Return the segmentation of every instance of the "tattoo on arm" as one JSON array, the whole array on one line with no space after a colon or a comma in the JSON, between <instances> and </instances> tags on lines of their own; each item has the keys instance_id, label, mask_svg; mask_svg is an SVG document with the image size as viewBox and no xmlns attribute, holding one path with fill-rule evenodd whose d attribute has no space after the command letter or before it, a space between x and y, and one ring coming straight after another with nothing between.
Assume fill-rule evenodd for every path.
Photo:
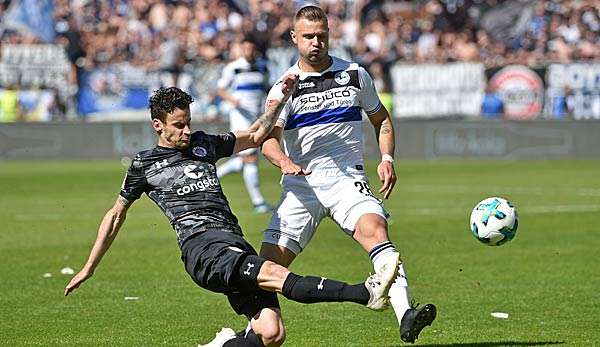
<instances>
[{"instance_id":1,"label":"tattoo on arm","mask_svg":"<svg viewBox=\"0 0 600 347\"><path fill-rule=\"evenodd\" d=\"M279 114L285 105L285 101L279 103L276 107L272 107L268 109L260 116L258 120L260 124L260 127L264 129L268 132L272 129L275 124L276 119Z\"/></svg>"},{"instance_id":2,"label":"tattoo on arm","mask_svg":"<svg viewBox=\"0 0 600 347\"><path fill-rule=\"evenodd\" d=\"M265 129L269 129L272 124L271 123L266 117L266 113L264 114L259 119L260 127L261 127Z\"/></svg>"},{"instance_id":3,"label":"tattoo on arm","mask_svg":"<svg viewBox=\"0 0 600 347\"><path fill-rule=\"evenodd\" d=\"M389 126L390 125L385 124L383 125L382 125L380 130L380 134L384 135L385 134L389 134L393 131L392 130Z\"/></svg>"}]
</instances>

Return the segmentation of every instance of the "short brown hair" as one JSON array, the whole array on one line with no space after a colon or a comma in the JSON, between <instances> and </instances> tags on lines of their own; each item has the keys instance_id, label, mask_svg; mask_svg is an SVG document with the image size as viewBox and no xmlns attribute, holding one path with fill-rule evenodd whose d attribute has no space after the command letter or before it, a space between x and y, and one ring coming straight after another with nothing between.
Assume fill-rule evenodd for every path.
<instances>
[{"instance_id":1,"label":"short brown hair","mask_svg":"<svg viewBox=\"0 0 600 347\"><path fill-rule=\"evenodd\" d=\"M309 21L322 22L328 25L328 21L327 16L323 10L319 7L313 5L309 5L303 7L299 9L295 16L294 23L298 21L303 18L309 20Z\"/></svg>"},{"instance_id":2,"label":"short brown hair","mask_svg":"<svg viewBox=\"0 0 600 347\"><path fill-rule=\"evenodd\" d=\"M184 110L193 102L193 98L187 93L176 87L172 87L166 88L162 87L153 92L149 99L149 110L150 108L151 119L159 119L164 123L166 120L167 114L172 112L176 108Z\"/></svg>"}]
</instances>

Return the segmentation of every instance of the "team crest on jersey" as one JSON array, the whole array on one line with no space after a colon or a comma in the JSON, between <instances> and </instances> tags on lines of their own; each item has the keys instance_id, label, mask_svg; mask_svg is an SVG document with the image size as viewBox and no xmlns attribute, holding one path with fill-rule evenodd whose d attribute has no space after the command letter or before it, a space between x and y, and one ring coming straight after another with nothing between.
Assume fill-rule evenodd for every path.
<instances>
[{"instance_id":1,"label":"team crest on jersey","mask_svg":"<svg viewBox=\"0 0 600 347\"><path fill-rule=\"evenodd\" d=\"M205 157L207 154L207 150L203 147L198 146L193 148L192 151L193 154L199 157Z\"/></svg>"},{"instance_id":2,"label":"team crest on jersey","mask_svg":"<svg viewBox=\"0 0 600 347\"><path fill-rule=\"evenodd\" d=\"M349 83L350 81L350 75L345 71L341 71L337 73L336 73L334 77L335 82L339 84L340 85L345 85Z\"/></svg>"}]
</instances>

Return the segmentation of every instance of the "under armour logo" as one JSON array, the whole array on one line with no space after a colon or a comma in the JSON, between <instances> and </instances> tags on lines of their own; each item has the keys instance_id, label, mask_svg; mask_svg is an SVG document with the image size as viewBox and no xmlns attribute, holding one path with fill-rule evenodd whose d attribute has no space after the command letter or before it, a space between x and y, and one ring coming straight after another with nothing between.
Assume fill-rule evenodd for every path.
<instances>
[{"instance_id":1,"label":"under armour logo","mask_svg":"<svg viewBox=\"0 0 600 347\"><path fill-rule=\"evenodd\" d=\"M158 162L155 163L156 168L158 169L162 169L164 167L168 166L169 163L168 163L167 159L163 159L162 161Z\"/></svg>"},{"instance_id":2,"label":"under armour logo","mask_svg":"<svg viewBox=\"0 0 600 347\"><path fill-rule=\"evenodd\" d=\"M250 271L255 265L251 263L247 263L248 268L242 273L245 275L251 275Z\"/></svg>"},{"instance_id":3,"label":"under armour logo","mask_svg":"<svg viewBox=\"0 0 600 347\"><path fill-rule=\"evenodd\" d=\"M317 286L318 291L319 290L323 290L324 288L323 284L326 279L325 277L321 277L321 281L320 282Z\"/></svg>"}]
</instances>

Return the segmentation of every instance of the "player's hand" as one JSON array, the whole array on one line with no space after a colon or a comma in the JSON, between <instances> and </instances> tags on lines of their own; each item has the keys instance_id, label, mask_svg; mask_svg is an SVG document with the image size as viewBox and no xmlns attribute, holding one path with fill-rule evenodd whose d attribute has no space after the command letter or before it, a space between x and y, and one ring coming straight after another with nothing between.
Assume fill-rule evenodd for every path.
<instances>
[{"instance_id":1,"label":"player's hand","mask_svg":"<svg viewBox=\"0 0 600 347\"><path fill-rule=\"evenodd\" d=\"M310 175L311 171L306 170L302 168L291 160L287 160L281 164L281 170L284 175L305 176Z\"/></svg>"},{"instance_id":2,"label":"player's hand","mask_svg":"<svg viewBox=\"0 0 600 347\"><path fill-rule=\"evenodd\" d=\"M285 102L293 93L295 91L299 81L299 75L295 74L288 74L283 78L281 86L281 91L283 94L283 98L281 102Z\"/></svg>"},{"instance_id":3,"label":"player's hand","mask_svg":"<svg viewBox=\"0 0 600 347\"><path fill-rule=\"evenodd\" d=\"M379 193L383 193L384 199L388 199L393 189L397 179L395 173L393 163L387 160L380 163L377 168L377 172L383 185L379 191Z\"/></svg>"},{"instance_id":4,"label":"player's hand","mask_svg":"<svg viewBox=\"0 0 600 347\"><path fill-rule=\"evenodd\" d=\"M66 296L68 295L76 289L84 282L88 279L94 274L90 271L85 269L82 269L81 271L74 276L66 287L64 291L64 295Z\"/></svg>"}]
</instances>

